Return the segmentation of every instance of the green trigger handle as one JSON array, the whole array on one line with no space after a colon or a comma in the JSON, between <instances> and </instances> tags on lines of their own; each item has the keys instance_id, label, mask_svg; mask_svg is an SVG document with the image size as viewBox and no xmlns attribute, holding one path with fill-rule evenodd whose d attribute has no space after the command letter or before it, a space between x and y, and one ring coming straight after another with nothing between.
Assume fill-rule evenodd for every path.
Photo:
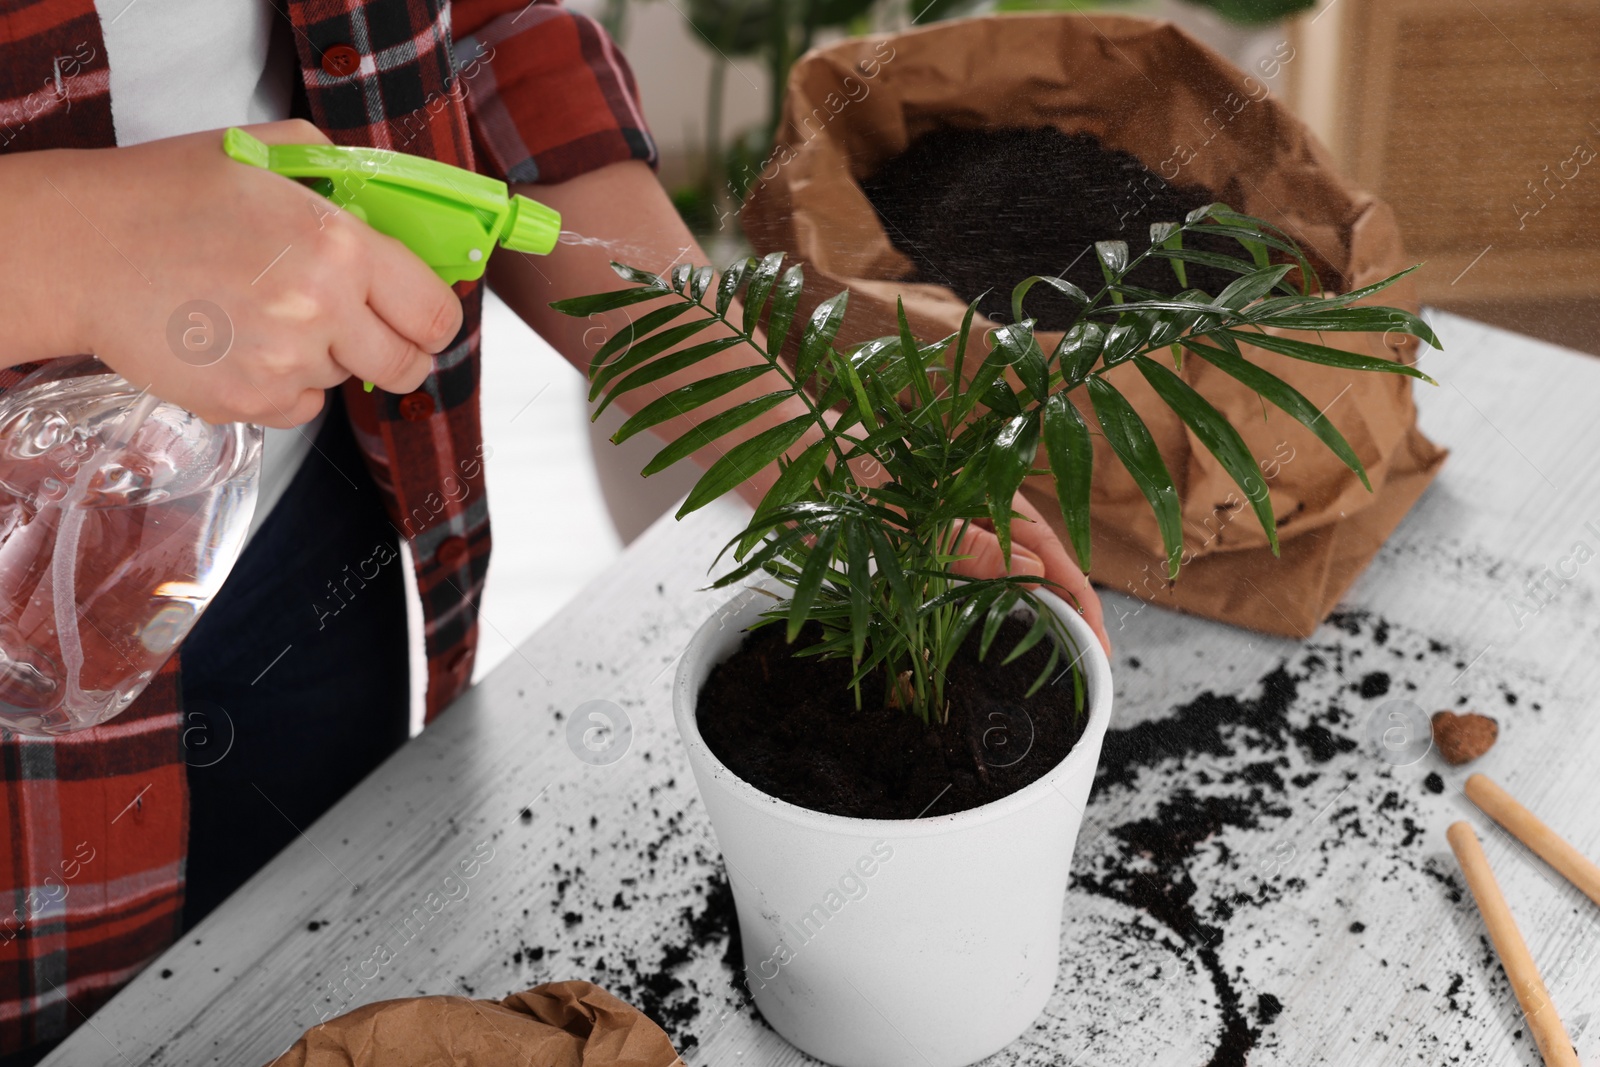
<instances>
[{"instance_id":1,"label":"green trigger handle","mask_svg":"<svg viewBox=\"0 0 1600 1067\"><path fill-rule=\"evenodd\" d=\"M527 197L511 193L504 182L438 161L382 149L325 145L268 145L240 128L229 128L223 136L223 151L234 160L296 179L315 179L311 188L376 230L401 241L447 283L481 278L495 246L540 255L551 253L561 233L560 213Z\"/></svg>"}]
</instances>

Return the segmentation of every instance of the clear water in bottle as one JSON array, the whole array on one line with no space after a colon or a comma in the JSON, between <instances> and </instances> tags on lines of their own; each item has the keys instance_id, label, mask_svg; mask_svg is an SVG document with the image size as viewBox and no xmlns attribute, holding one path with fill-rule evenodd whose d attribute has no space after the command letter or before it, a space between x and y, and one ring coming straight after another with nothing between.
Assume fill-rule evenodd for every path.
<instances>
[{"instance_id":1,"label":"clear water in bottle","mask_svg":"<svg viewBox=\"0 0 1600 1067\"><path fill-rule=\"evenodd\" d=\"M247 424L216 425L140 391L90 356L49 362L0 396L0 726L25 734L55 735L96 726L126 709L186 636L229 573L243 546L256 498L262 430Z\"/></svg>"}]
</instances>

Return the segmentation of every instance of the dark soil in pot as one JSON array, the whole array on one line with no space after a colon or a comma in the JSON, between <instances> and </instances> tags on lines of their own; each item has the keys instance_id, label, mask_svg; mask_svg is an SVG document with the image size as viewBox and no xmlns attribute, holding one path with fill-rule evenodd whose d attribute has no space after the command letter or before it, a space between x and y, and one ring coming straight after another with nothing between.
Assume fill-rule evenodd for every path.
<instances>
[{"instance_id":1,"label":"dark soil in pot","mask_svg":"<svg viewBox=\"0 0 1600 1067\"><path fill-rule=\"evenodd\" d=\"M1023 698L1049 657L1042 643L1008 666L1001 662L1028 629L1021 620L1007 620L984 661L977 660L975 632L952 663L945 689L951 708L947 723L927 726L904 709L883 706L883 679L876 675L862 686L862 709L855 708L848 661L792 655L817 641L818 631L807 628L792 646L785 643L782 625L765 626L749 634L740 649L713 670L697 698L697 724L710 750L739 777L770 795L803 807L841 816L883 819L909 819L954 813L1000 799L1042 777L1069 753L1083 732L1088 712L1076 713L1072 680L1065 657L1056 666L1057 677L1029 699Z\"/></svg>"},{"instance_id":2,"label":"dark soil in pot","mask_svg":"<svg viewBox=\"0 0 1600 1067\"><path fill-rule=\"evenodd\" d=\"M1017 129L962 129L939 128L923 135L861 184L893 244L916 264L915 275L902 280L945 284L965 301L979 300L979 311L998 322L1011 321L1010 294L1015 284L1033 275L1064 277L1092 295L1105 284L1092 244L1102 240L1126 240L1134 256L1148 247L1151 222L1181 222L1189 211L1219 199L1200 185L1173 186L1128 152L1104 148L1093 134L1067 134L1053 128ZM1035 286L1024 306L1042 330L1064 330L1074 321L1078 305L1045 286ZM1146 262L1126 280L1169 296L1181 290L1169 262L1158 259ZM1239 275L1209 266L1187 266L1187 285L1214 294ZM1243 249L1229 238L1185 236L1185 247L1239 256Z\"/></svg>"}]
</instances>

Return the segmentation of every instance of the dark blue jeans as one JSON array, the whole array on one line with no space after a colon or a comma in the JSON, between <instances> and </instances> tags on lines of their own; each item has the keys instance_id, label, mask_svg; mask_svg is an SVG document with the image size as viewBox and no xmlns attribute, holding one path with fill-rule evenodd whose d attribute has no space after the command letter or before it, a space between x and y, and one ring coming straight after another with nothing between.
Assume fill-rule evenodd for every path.
<instances>
[{"instance_id":1,"label":"dark blue jeans","mask_svg":"<svg viewBox=\"0 0 1600 1067\"><path fill-rule=\"evenodd\" d=\"M181 650L185 748L191 799L185 927L193 926L402 744L408 733L409 677L405 595L397 537L357 448L338 391L329 392L330 410L311 453Z\"/></svg>"}]
</instances>

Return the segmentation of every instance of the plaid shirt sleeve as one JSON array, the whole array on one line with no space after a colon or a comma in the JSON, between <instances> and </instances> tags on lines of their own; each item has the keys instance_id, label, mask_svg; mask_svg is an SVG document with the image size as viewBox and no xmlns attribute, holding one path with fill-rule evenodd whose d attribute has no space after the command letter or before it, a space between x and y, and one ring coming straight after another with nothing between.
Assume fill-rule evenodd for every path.
<instances>
[{"instance_id":1,"label":"plaid shirt sleeve","mask_svg":"<svg viewBox=\"0 0 1600 1067\"><path fill-rule=\"evenodd\" d=\"M659 155L644 118L632 69L608 34L591 17L565 9L555 0L453 0L454 57L465 98L479 170L512 183L559 183L612 163L638 159L656 167Z\"/></svg>"}]
</instances>

